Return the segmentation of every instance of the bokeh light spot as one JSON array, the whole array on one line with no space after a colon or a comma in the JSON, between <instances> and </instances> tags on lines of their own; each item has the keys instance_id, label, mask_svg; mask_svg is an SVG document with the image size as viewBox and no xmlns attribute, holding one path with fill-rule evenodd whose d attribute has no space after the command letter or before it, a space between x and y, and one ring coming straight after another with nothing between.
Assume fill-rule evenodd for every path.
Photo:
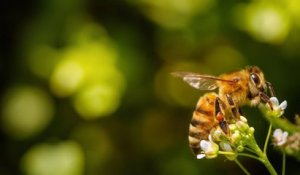
<instances>
[{"instance_id":1,"label":"bokeh light spot","mask_svg":"<svg viewBox=\"0 0 300 175\"><path fill-rule=\"evenodd\" d=\"M286 5L289 12L293 18L293 22L299 27L300 27L300 1L298 0L289 0L284 2L288 5Z\"/></svg>"},{"instance_id":2,"label":"bokeh light spot","mask_svg":"<svg viewBox=\"0 0 300 175\"><path fill-rule=\"evenodd\" d=\"M283 42L287 37L289 33L290 29L290 18L284 9L275 4L271 4L268 2L255 2L257 3L252 3L248 5L240 6L243 8L237 8L238 10L235 15L239 15L244 17L239 17L237 22L243 30L247 31L254 38L259 41L264 42L275 44Z\"/></svg>"},{"instance_id":3,"label":"bokeh light spot","mask_svg":"<svg viewBox=\"0 0 300 175\"><path fill-rule=\"evenodd\" d=\"M83 171L84 167L84 155L82 150L79 144L73 141L65 141L60 143L50 144L45 143L37 145L28 150L23 157L21 166L24 172L29 175L81 175Z\"/></svg>"},{"instance_id":4,"label":"bokeh light spot","mask_svg":"<svg viewBox=\"0 0 300 175\"><path fill-rule=\"evenodd\" d=\"M75 109L83 118L88 119L106 116L113 113L118 108L125 85L125 80L122 74L116 65L119 57L117 50L109 38L104 31L102 27L96 24L86 24L73 36L72 40L74 45L63 50L62 50L60 63L56 65L51 77L50 82L52 91L58 96L63 97L67 97L71 96Z\"/></svg>"},{"instance_id":5,"label":"bokeh light spot","mask_svg":"<svg viewBox=\"0 0 300 175\"><path fill-rule=\"evenodd\" d=\"M81 116L87 119L91 118L95 118L101 116L105 116L110 114L115 111L117 107L118 107L120 102L119 99L119 94L112 88L106 85L102 84L96 84L88 87L86 87L75 96L74 103L75 108Z\"/></svg>"},{"instance_id":6,"label":"bokeh light spot","mask_svg":"<svg viewBox=\"0 0 300 175\"><path fill-rule=\"evenodd\" d=\"M79 86L82 81L84 74L84 72L82 66L77 62L74 60L68 59L63 61L55 68L55 69L53 74L51 78L51 87L53 91L56 95L64 97L69 95L75 92L75 91Z\"/></svg>"},{"instance_id":7,"label":"bokeh light spot","mask_svg":"<svg viewBox=\"0 0 300 175\"><path fill-rule=\"evenodd\" d=\"M173 28L181 28L186 26L192 18L198 14L200 14L206 12L214 6L216 2L215 0L196 0L198 1L192 0L164 0L158 1L148 0L144 0L140 1L132 0L134 2L138 4L141 8L145 15L155 22L164 27Z\"/></svg>"},{"instance_id":8,"label":"bokeh light spot","mask_svg":"<svg viewBox=\"0 0 300 175\"><path fill-rule=\"evenodd\" d=\"M232 47L228 46L220 46L212 49L205 57L205 62L208 67L213 67L214 69L214 75L217 76L222 73L234 70L237 70L244 67L246 64L245 58L243 56L239 51Z\"/></svg>"},{"instance_id":9,"label":"bokeh light spot","mask_svg":"<svg viewBox=\"0 0 300 175\"><path fill-rule=\"evenodd\" d=\"M44 92L40 89L33 87L18 87L8 91L3 101L3 126L6 132L11 136L18 139L23 139L28 138L37 134L43 130L49 123L53 116L53 103L49 96Z\"/></svg>"}]
</instances>

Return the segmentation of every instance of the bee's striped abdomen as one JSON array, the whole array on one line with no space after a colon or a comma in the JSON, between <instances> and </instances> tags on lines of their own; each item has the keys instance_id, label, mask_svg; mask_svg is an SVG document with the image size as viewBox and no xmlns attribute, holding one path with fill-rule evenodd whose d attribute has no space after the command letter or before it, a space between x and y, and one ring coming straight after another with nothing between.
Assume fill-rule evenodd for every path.
<instances>
[{"instance_id":1,"label":"bee's striped abdomen","mask_svg":"<svg viewBox=\"0 0 300 175\"><path fill-rule=\"evenodd\" d=\"M196 155L200 153L200 141L203 140L208 140L208 136L212 128L215 127L218 123L215 118L214 115L215 102L217 95L216 93L207 93L200 97L195 110L193 113L193 115L189 128L189 145L192 150Z\"/></svg>"}]
</instances>

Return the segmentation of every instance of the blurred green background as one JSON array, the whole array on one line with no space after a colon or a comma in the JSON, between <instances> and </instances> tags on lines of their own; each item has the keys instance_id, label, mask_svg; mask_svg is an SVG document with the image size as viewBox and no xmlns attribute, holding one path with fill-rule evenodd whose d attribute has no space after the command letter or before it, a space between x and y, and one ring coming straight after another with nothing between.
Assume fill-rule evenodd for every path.
<instances>
[{"instance_id":1,"label":"blurred green background","mask_svg":"<svg viewBox=\"0 0 300 175\"><path fill-rule=\"evenodd\" d=\"M212 174L244 174L236 165L221 156L212 160L197 160L189 150L187 138L189 124L195 104L203 92L195 90L169 74L173 71L190 71L215 75L243 68L247 65L257 65L264 71L266 79L272 83L279 99L289 101L285 116L292 121L295 113L299 113L300 81L299 73L300 63L300 0L252 0L248 1L236 0L232 1L212 0L103 0L80 0L24 1L12 0L0 6L1 37L0 65L1 89L0 175L22 174L33 175L61 175L138 174L189 175ZM245 107L245 112L250 124L255 127L257 140L262 145L268 125L257 109ZM266 170L259 162L248 159L240 159L252 174L267 174ZM299 161L289 156L287 160L287 174L300 174ZM279 172L281 162L279 153L270 145L270 158Z\"/></svg>"}]
</instances>

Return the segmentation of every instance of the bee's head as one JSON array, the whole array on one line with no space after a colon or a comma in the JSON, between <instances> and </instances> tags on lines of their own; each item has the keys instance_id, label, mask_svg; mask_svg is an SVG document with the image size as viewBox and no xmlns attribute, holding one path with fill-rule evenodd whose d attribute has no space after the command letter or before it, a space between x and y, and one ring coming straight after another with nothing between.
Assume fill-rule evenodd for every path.
<instances>
[{"instance_id":1,"label":"bee's head","mask_svg":"<svg viewBox=\"0 0 300 175\"><path fill-rule=\"evenodd\" d=\"M267 87L266 82L264 78L264 76L262 72L258 67L254 66L253 67L251 66L252 67L247 67L246 70L249 76L249 82L248 84L250 92L253 97L259 94L259 92L266 92Z\"/></svg>"}]
</instances>

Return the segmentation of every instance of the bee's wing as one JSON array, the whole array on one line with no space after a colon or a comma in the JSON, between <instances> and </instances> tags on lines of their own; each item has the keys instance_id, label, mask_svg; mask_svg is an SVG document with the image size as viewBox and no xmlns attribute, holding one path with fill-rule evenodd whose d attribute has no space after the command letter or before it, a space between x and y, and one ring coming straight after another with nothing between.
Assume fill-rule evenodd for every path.
<instances>
[{"instance_id":1,"label":"bee's wing","mask_svg":"<svg viewBox=\"0 0 300 175\"><path fill-rule=\"evenodd\" d=\"M179 77L181 78L191 86L197 89L202 90L213 90L217 88L218 87L217 82L218 81L228 82L232 82L234 81L221 79L220 78L208 75L203 75L195 73L187 72L172 72L171 74L174 76Z\"/></svg>"}]
</instances>

